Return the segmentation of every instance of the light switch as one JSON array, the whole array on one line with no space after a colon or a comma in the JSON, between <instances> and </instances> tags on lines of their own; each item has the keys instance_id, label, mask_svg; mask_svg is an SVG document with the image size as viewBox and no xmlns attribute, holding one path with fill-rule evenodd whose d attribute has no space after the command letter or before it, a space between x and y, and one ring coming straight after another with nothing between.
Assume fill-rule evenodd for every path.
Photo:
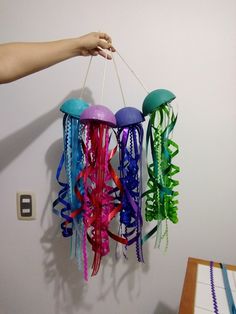
<instances>
[{"instance_id":1,"label":"light switch","mask_svg":"<svg viewBox=\"0 0 236 314\"><path fill-rule=\"evenodd\" d=\"M35 195L31 192L17 192L17 216L19 220L32 220L36 219L35 197Z\"/></svg>"}]
</instances>

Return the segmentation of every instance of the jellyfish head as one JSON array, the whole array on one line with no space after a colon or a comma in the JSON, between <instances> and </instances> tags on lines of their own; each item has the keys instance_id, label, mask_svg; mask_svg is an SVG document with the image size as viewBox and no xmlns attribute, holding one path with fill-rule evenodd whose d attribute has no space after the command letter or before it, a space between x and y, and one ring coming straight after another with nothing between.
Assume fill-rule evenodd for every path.
<instances>
[{"instance_id":1,"label":"jellyfish head","mask_svg":"<svg viewBox=\"0 0 236 314\"><path fill-rule=\"evenodd\" d=\"M158 89L149 93L144 100L143 105L143 112L144 116L146 116L150 114L156 110L161 106L165 104L167 104L174 100L176 97L173 93L168 90L164 89Z\"/></svg>"}]
</instances>

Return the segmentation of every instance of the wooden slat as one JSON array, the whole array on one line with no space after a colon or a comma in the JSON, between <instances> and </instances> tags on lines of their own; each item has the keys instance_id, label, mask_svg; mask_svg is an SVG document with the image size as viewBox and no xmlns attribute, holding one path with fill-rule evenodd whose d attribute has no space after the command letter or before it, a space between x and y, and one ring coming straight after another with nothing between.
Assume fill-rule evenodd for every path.
<instances>
[{"instance_id":1,"label":"wooden slat","mask_svg":"<svg viewBox=\"0 0 236 314\"><path fill-rule=\"evenodd\" d=\"M193 314L194 312L194 302L195 296L196 282L197 268L197 264L194 260L193 258L189 258L188 261L185 277L181 300L179 310L179 314Z\"/></svg>"}]
</instances>

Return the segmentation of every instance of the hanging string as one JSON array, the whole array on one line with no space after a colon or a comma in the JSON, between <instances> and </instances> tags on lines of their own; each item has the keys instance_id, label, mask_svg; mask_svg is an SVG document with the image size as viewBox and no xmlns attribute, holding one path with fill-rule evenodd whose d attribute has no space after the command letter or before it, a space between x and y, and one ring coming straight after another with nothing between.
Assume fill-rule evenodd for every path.
<instances>
[{"instance_id":1,"label":"hanging string","mask_svg":"<svg viewBox=\"0 0 236 314\"><path fill-rule=\"evenodd\" d=\"M101 105L103 102L104 91L105 81L106 74L107 64L108 58L108 54L105 52L106 53L105 58L104 67L103 76L102 85L101 100Z\"/></svg>"},{"instance_id":2,"label":"hanging string","mask_svg":"<svg viewBox=\"0 0 236 314\"><path fill-rule=\"evenodd\" d=\"M137 75L132 69L129 65L120 54L116 49L116 52L121 59L126 65L131 72L135 77L146 92L147 94L149 93L147 89L145 87L143 83L139 78Z\"/></svg>"},{"instance_id":3,"label":"hanging string","mask_svg":"<svg viewBox=\"0 0 236 314\"><path fill-rule=\"evenodd\" d=\"M83 86L81 90L80 97L78 97L82 99L85 87L85 86L87 79L88 75L91 65L93 56L91 56L90 59L88 67L86 73L85 78L83 84Z\"/></svg>"},{"instance_id":4,"label":"hanging string","mask_svg":"<svg viewBox=\"0 0 236 314\"><path fill-rule=\"evenodd\" d=\"M118 71L118 70L115 59L114 55L111 50L111 54L115 70L119 84L120 89L122 96L124 107L126 107L126 104L124 95L121 83L120 77Z\"/></svg>"}]
</instances>

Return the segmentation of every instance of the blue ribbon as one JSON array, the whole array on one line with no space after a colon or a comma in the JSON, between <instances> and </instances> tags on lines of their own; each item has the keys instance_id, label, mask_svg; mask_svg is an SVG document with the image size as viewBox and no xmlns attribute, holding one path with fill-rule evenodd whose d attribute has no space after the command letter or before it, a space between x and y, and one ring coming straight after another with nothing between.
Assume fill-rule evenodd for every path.
<instances>
[{"instance_id":1,"label":"blue ribbon","mask_svg":"<svg viewBox=\"0 0 236 314\"><path fill-rule=\"evenodd\" d=\"M63 188L58 192L58 197L53 203L53 212L58 216L62 217L63 221L61 224L62 233L64 237L71 237L75 228L74 224L78 225L79 221L83 216L79 215L74 220L69 216L73 211L78 209L81 205L80 201L76 197L74 190L75 185L79 185L79 189L82 195L83 191L83 187L81 185L81 181L76 182L76 178L82 169L83 165L83 152L81 142L81 126L78 119L76 119L67 114L65 114L63 118L63 127L64 149L57 171L56 178L59 184ZM65 163L65 167L67 178L68 183L64 183L59 180L63 166ZM60 204L64 206L59 210L56 208Z\"/></svg>"},{"instance_id":2,"label":"blue ribbon","mask_svg":"<svg viewBox=\"0 0 236 314\"><path fill-rule=\"evenodd\" d=\"M121 128L118 131L118 141L120 149L120 164L119 168L120 172L120 178L124 191L122 202L122 209L120 213L120 223L124 225L125 231L123 235L128 241L128 245L136 244L136 253L138 261L143 262L142 241L142 228L143 222L141 212L141 197L142 189L140 176L142 165L142 153L143 131L142 124L138 124L127 127Z\"/></svg>"},{"instance_id":3,"label":"blue ribbon","mask_svg":"<svg viewBox=\"0 0 236 314\"><path fill-rule=\"evenodd\" d=\"M58 194L58 198L53 202L53 213L62 218L65 220L61 224L62 233L64 237L70 237L72 234L72 228L67 228L69 227L65 226L65 221L69 221L71 224L72 220L73 219L69 217L67 213L69 213L71 208L70 203L66 200L69 188L69 185L60 181L60 177L62 169L64 162L64 153L63 153L60 160L56 175L56 177L58 184L63 187L62 188L59 192ZM60 211L56 208L59 203L65 207L62 207Z\"/></svg>"}]
</instances>

